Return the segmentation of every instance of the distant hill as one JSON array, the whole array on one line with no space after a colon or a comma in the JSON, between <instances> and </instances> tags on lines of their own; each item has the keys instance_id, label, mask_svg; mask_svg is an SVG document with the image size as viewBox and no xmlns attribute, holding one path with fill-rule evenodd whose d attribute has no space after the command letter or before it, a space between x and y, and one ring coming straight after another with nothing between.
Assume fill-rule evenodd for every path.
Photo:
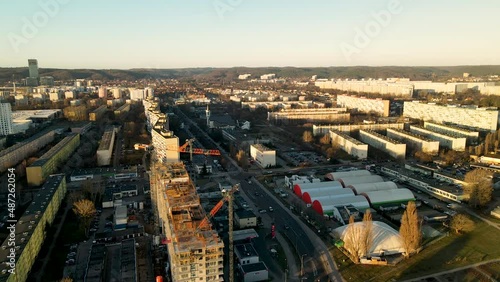
<instances>
[{"instance_id":1,"label":"distant hill","mask_svg":"<svg viewBox=\"0 0 500 282\"><path fill-rule=\"evenodd\" d=\"M250 73L254 78L267 73L274 73L279 77L285 77L301 79L308 79L314 74L321 78L375 78L404 77L413 80L443 80L452 77L460 77L465 72L472 74L473 76L500 75L500 65L484 65L482 66L442 66L422 67L388 66L374 67L364 66L342 67L316 67L312 68L294 67L273 67L251 68L244 67L222 68L197 68L175 69L131 69L127 70L113 69L51 69L41 68L39 72L41 76L52 76L57 80L89 79L96 80L137 80L147 78L182 78L200 80L211 80L226 81L236 79L239 74ZM0 68L0 83L3 84L12 79L14 75L17 80L28 76L28 67L18 68Z\"/></svg>"}]
</instances>

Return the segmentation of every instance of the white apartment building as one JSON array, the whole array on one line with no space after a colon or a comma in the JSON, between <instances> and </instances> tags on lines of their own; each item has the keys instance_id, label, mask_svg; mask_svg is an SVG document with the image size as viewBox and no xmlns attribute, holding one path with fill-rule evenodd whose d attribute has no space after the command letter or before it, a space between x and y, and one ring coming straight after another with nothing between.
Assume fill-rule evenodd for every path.
<instances>
[{"instance_id":1,"label":"white apartment building","mask_svg":"<svg viewBox=\"0 0 500 282\"><path fill-rule=\"evenodd\" d=\"M488 108L479 108L475 109L471 108L465 108L453 106L443 106L432 104L421 103L417 101L410 102L404 102L403 115L406 117L439 123L450 123L460 125L465 127L482 129L484 130L495 131L498 126L498 120L499 110L492 110Z\"/></svg>"},{"instance_id":2,"label":"white apartment building","mask_svg":"<svg viewBox=\"0 0 500 282\"><path fill-rule=\"evenodd\" d=\"M329 133L331 140L332 144L334 143L339 144L340 148L352 156L357 158L361 160L366 159L368 155L368 145L363 143L343 132L335 130L330 130Z\"/></svg>"},{"instance_id":3,"label":"white apartment building","mask_svg":"<svg viewBox=\"0 0 500 282\"><path fill-rule=\"evenodd\" d=\"M105 86L101 86L98 91L98 97L101 98L106 98L107 96L107 88Z\"/></svg>"},{"instance_id":4,"label":"white apartment building","mask_svg":"<svg viewBox=\"0 0 500 282\"><path fill-rule=\"evenodd\" d=\"M422 151L425 153L433 155L437 155L439 151L439 145L440 145L439 141L436 141L417 134L402 130L398 129L393 129L387 128L387 137L398 140L405 143L415 151Z\"/></svg>"},{"instance_id":5,"label":"white apartment building","mask_svg":"<svg viewBox=\"0 0 500 282\"><path fill-rule=\"evenodd\" d=\"M273 112L268 112L268 121L277 124L300 124L316 122L329 123L344 123L350 121L350 114L346 112L346 108L313 108L309 109L289 109Z\"/></svg>"},{"instance_id":6,"label":"white apartment building","mask_svg":"<svg viewBox=\"0 0 500 282\"><path fill-rule=\"evenodd\" d=\"M348 132L362 130L375 130L379 131L384 130L388 128L392 128L403 129L404 127L404 123L380 123L368 124L362 123L364 124L351 124L329 125L313 125L313 135L316 136L321 135L328 134L330 130L337 130L343 132Z\"/></svg>"},{"instance_id":7,"label":"white apartment building","mask_svg":"<svg viewBox=\"0 0 500 282\"><path fill-rule=\"evenodd\" d=\"M146 98L145 94L145 90L143 89L130 89L130 99L133 100L144 100Z\"/></svg>"},{"instance_id":8,"label":"white apartment building","mask_svg":"<svg viewBox=\"0 0 500 282\"><path fill-rule=\"evenodd\" d=\"M390 100L374 99L370 99L362 97L351 96L345 95L337 95L337 105L343 107L349 108L358 112L369 113L375 113L381 116L385 117L389 116L390 110Z\"/></svg>"},{"instance_id":9,"label":"white apartment building","mask_svg":"<svg viewBox=\"0 0 500 282\"><path fill-rule=\"evenodd\" d=\"M411 125L410 128L410 132L421 135L433 140L439 141L440 146L454 150L459 151L464 151L466 146L466 138L455 135L443 133L436 132L432 130L424 128L419 126Z\"/></svg>"},{"instance_id":10,"label":"white apartment building","mask_svg":"<svg viewBox=\"0 0 500 282\"><path fill-rule=\"evenodd\" d=\"M246 80L251 77L251 74L242 74L238 76L238 79L241 80Z\"/></svg>"},{"instance_id":11,"label":"white apartment building","mask_svg":"<svg viewBox=\"0 0 500 282\"><path fill-rule=\"evenodd\" d=\"M250 154L253 159L262 167L264 168L276 166L276 151L269 148L261 144L252 144L254 145L250 145Z\"/></svg>"},{"instance_id":12,"label":"white apartment building","mask_svg":"<svg viewBox=\"0 0 500 282\"><path fill-rule=\"evenodd\" d=\"M400 142L370 130L360 130L359 133L360 140L380 150L385 152L391 156L395 158L405 158L406 150L406 144Z\"/></svg>"},{"instance_id":13,"label":"white apartment building","mask_svg":"<svg viewBox=\"0 0 500 282\"><path fill-rule=\"evenodd\" d=\"M49 93L49 97L50 101L55 102L57 102L61 100L62 98L61 91L57 90L56 90L53 92Z\"/></svg>"},{"instance_id":14,"label":"white apartment building","mask_svg":"<svg viewBox=\"0 0 500 282\"><path fill-rule=\"evenodd\" d=\"M76 98L75 94L76 93L72 90L68 91L65 91L64 93L65 99L74 99Z\"/></svg>"},{"instance_id":15,"label":"white apartment building","mask_svg":"<svg viewBox=\"0 0 500 282\"><path fill-rule=\"evenodd\" d=\"M384 80L386 81L380 80L331 80L319 79L315 81L315 86L319 87L322 89L334 89L341 90L346 92L371 93L377 93L385 95L391 95L405 97L411 97L413 93L413 85L406 83L396 83L396 81Z\"/></svg>"},{"instance_id":16,"label":"white apartment building","mask_svg":"<svg viewBox=\"0 0 500 282\"><path fill-rule=\"evenodd\" d=\"M10 103L0 103L0 135L6 135L13 134L13 129L12 112Z\"/></svg>"},{"instance_id":17,"label":"white apartment building","mask_svg":"<svg viewBox=\"0 0 500 282\"><path fill-rule=\"evenodd\" d=\"M479 132L457 127L456 126L440 124L427 121L425 122L424 123L424 128L432 130L436 132L454 135L467 138L466 139L468 144L475 144L478 142L479 136Z\"/></svg>"},{"instance_id":18,"label":"white apartment building","mask_svg":"<svg viewBox=\"0 0 500 282\"><path fill-rule=\"evenodd\" d=\"M260 78L262 80L268 80L276 78L276 74L263 74L265 75L261 75Z\"/></svg>"},{"instance_id":19,"label":"white apartment building","mask_svg":"<svg viewBox=\"0 0 500 282\"><path fill-rule=\"evenodd\" d=\"M98 148L96 153L97 157L97 165L100 166L106 166L111 164L111 159L113 151L115 138L115 132L116 134L115 128L111 127L108 127L104 132Z\"/></svg>"}]
</instances>

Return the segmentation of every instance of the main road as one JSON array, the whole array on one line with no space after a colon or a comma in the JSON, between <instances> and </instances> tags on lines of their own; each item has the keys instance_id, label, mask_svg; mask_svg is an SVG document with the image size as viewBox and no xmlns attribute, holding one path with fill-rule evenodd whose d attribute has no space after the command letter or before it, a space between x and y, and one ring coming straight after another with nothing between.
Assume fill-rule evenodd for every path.
<instances>
[{"instance_id":1,"label":"main road","mask_svg":"<svg viewBox=\"0 0 500 282\"><path fill-rule=\"evenodd\" d=\"M289 240L294 246L301 261L301 270L302 278L311 281L323 281L340 282L344 281L337 268L325 244L315 233L287 208L270 192L264 187L253 177L250 184L247 179L253 175L243 171L233 159L229 157L223 148L215 142L194 122L184 114L181 110L177 109L177 113L188 123L194 127L217 147L221 151L221 156L227 160L237 168L237 172L230 173L230 177L241 183L240 187L249 198L257 205L258 209L268 209L273 206L273 212L268 211L266 216L270 216L274 222L278 232L289 238ZM289 228L285 229L286 224Z\"/></svg>"}]
</instances>

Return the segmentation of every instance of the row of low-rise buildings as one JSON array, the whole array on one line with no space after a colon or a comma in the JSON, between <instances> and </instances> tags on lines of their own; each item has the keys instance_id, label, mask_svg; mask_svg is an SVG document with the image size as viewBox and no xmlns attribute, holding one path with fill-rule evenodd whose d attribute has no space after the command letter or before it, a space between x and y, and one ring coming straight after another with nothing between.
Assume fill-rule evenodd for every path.
<instances>
[{"instance_id":1,"label":"row of low-rise buildings","mask_svg":"<svg viewBox=\"0 0 500 282\"><path fill-rule=\"evenodd\" d=\"M371 99L363 97L359 97L346 95L337 95L337 105L341 107L345 107L349 109L358 111L359 112L370 113L374 113L384 117L388 117L390 113L390 101L381 99Z\"/></svg>"}]
</instances>

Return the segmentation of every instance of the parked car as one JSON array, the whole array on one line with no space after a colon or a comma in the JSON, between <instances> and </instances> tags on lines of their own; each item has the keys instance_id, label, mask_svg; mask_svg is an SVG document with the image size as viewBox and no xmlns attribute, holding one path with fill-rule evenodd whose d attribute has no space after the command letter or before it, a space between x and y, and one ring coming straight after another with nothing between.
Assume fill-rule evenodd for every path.
<instances>
[{"instance_id":1,"label":"parked car","mask_svg":"<svg viewBox=\"0 0 500 282\"><path fill-rule=\"evenodd\" d=\"M275 211L274 210L273 207L270 206L268 210L271 212Z\"/></svg>"},{"instance_id":2,"label":"parked car","mask_svg":"<svg viewBox=\"0 0 500 282\"><path fill-rule=\"evenodd\" d=\"M268 211L265 209L261 209L260 208L259 213L265 213Z\"/></svg>"}]
</instances>

